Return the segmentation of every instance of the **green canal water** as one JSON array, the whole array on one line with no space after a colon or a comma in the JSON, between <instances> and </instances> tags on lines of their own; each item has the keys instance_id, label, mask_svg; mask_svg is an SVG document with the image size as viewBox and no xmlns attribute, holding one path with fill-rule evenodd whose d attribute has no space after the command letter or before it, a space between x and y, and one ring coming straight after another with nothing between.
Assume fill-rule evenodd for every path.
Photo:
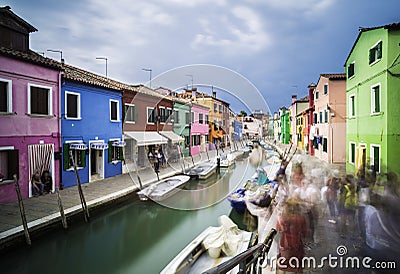
<instances>
[{"instance_id":1,"label":"green canal water","mask_svg":"<svg viewBox=\"0 0 400 274\"><path fill-rule=\"evenodd\" d=\"M224 214L230 215L243 229L242 216L231 212L230 204L224 197L253 175L258 165L258 156L253 153L250 157L237 162L235 166L204 181L191 180L183 189L160 204L152 201L143 202L137 199L102 212L93 216L89 223L74 223L65 231L57 230L34 240L31 247L21 247L17 250L12 250L0 257L0 265L1 273L71 273L75 274L86 273L130 273L145 274L159 273L169 261L203 230L209 226L218 226L218 217Z\"/></svg>"}]
</instances>

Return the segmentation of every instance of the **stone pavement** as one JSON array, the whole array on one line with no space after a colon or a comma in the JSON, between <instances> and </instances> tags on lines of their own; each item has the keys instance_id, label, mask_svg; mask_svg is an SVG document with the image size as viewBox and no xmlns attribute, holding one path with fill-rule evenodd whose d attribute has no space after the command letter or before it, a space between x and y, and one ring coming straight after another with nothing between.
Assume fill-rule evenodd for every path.
<instances>
[{"instance_id":1,"label":"stone pavement","mask_svg":"<svg viewBox=\"0 0 400 274\"><path fill-rule=\"evenodd\" d=\"M116 201L121 198L125 197L139 189L139 182L135 171L132 172L84 184L82 186L83 193L89 210ZM58 205L57 195L53 193L37 197L32 197L23 201L27 220L30 233L46 228L51 225L59 223L61 228L61 218ZM24 233L19 209L18 202L11 203L0 205L0 251L13 244L24 240ZM82 210L77 185L60 191L64 211L67 218L82 212ZM177 174L182 173L182 162L176 162L161 168L159 174L160 179L166 178ZM138 171L143 186L153 183L157 181L157 176L153 169L149 167ZM193 167L193 161L196 164L208 159L206 152L200 155L194 156L192 161L191 157L185 158L185 169ZM216 150L208 152L209 159L213 159L216 155Z\"/></svg>"}]
</instances>

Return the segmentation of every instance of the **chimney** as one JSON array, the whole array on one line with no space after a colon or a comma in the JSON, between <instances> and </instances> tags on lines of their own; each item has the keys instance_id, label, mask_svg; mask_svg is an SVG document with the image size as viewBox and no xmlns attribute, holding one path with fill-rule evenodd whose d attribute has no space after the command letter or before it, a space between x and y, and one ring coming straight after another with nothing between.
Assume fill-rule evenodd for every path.
<instances>
[{"instance_id":1,"label":"chimney","mask_svg":"<svg viewBox=\"0 0 400 274\"><path fill-rule=\"evenodd\" d=\"M216 99L216 91L213 91L212 93L212 97Z\"/></svg>"},{"instance_id":2,"label":"chimney","mask_svg":"<svg viewBox=\"0 0 400 274\"><path fill-rule=\"evenodd\" d=\"M297 95L292 95L292 103L295 103L297 100Z\"/></svg>"},{"instance_id":3,"label":"chimney","mask_svg":"<svg viewBox=\"0 0 400 274\"><path fill-rule=\"evenodd\" d=\"M309 95L308 93L309 100L309 107L314 107L314 91L316 87L316 84L315 83L312 83L308 86L309 92L308 91Z\"/></svg>"}]
</instances>

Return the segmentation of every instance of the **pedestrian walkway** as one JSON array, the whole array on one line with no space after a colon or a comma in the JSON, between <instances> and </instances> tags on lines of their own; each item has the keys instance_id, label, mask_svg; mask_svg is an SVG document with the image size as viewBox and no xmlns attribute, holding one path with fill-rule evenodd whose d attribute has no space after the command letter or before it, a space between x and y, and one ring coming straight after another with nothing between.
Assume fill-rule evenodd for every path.
<instances>
[{"instance_id":1,"label":"pedestrian walkway","mask_svg":"<svg viewBox=\"0 0 400 274\"><path fill-rule=\"evenodd\" d=\"M136 191L140 188L139 182L136 171L133 170L128 173L109 178L88 183L82 185L83 192L88 208L91 209L102 206L126 196ZM53 193L23 200L27 220L30 233L37 231L53 224L60 223L61 228L61 217L58 205L57 195ZM0 250L5 248L13 244L24 240L24 234L18 202L11 203L0 205ZM186 170L201 162L215 158L217 152L215 150L195 156L186 158L182 161L171 163L166 167L160 168L159 177L161 179L182 173L183 165ZM63 207L67 218L80 213L82 209L77 186L60 190ZM143 187L148 185L157 181L157 175L152 168L148 167L138 171Z\"/></svg>"}]
</instances>

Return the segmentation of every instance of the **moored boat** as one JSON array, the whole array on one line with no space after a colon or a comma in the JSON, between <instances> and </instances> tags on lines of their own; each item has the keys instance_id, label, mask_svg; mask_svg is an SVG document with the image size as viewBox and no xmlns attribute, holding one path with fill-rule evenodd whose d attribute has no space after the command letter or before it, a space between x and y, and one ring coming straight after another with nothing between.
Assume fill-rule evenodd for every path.
<instances>
[{"instance_id":1,"label":"moored boat","mask_svg":"<svg viewBox=\"0 0 400 274\"><path fill-rule=\"evenodd\" d=\"M216 172L217 164L214 162L206 162L199 164L189 170L186 174L187 175L191 177L195 177L199 179L206 179Z\"/></svg>"},{"instance_id":2,"label":"moored boat","mask_svg":"<svg viewBox=\"0 0 400 274\"><path fill-rule=\"evenodd\" d=\"M159 182L151 185L145 188L138 192L139 198L142 200L146 200L149 198L156 201L160 201L166 199L174 194L179 191L179 187L189 181L190 177L185 175L178 175L176 176L170 177Z\"/></svg>"}]
</instances>

